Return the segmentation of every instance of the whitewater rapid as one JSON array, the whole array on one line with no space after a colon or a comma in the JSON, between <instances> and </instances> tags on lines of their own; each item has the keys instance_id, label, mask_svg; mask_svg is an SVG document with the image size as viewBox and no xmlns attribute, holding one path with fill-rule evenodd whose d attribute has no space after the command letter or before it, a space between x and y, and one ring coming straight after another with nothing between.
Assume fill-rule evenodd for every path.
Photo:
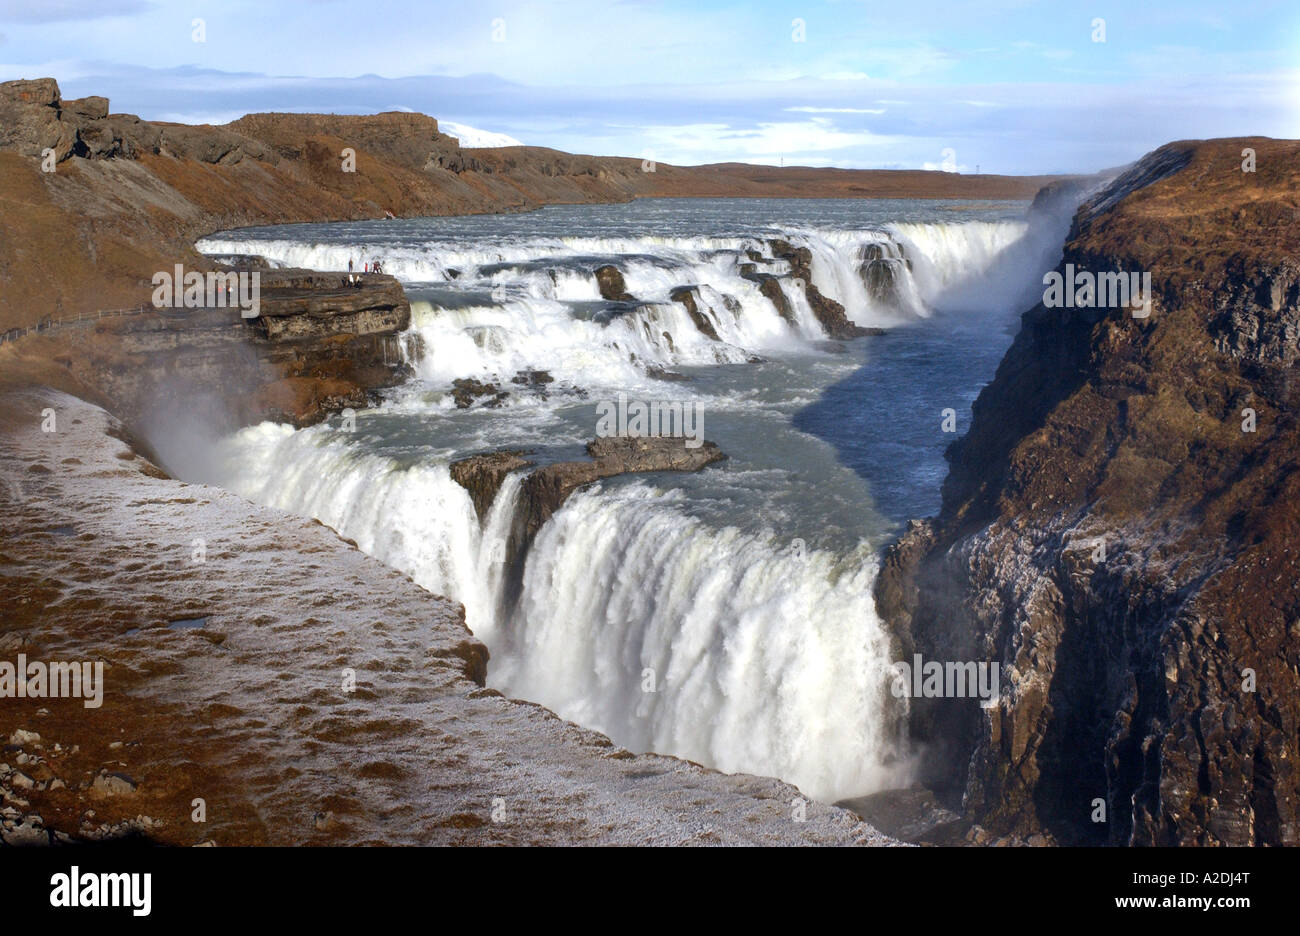
<instances>
[{"instance_id":1,"label":"whitewater rapid","mask_svg":"<svg viewBox=\"0 0 1300 936\"><path fill-rule=\"evenodd\" d=\"M632 237L540 237L505 239L492 243L383 243L376 240L338 243L270 238L209 237L199 242L199 250L218 256L255 252L277 265L330 271L382 260L384 271L401 278L411 299L413 321L404 346L417 377L434 384L460 378L509 379L520 370L542 367L563 384L614 388L643 388L647 369L741 363L756 356L803 349L827 338L803 291L787 276L778 282L794 321L785 319L746 270L786 274L790 265L772 256L771 237L642 236ZM773 233L810 252L813 283L823 294L844 306L849 320L862 327L894 327L960 305L978 291L986 302L1022 300L1008 295L1004 268L1038 265L1025 255L1041 248L1023 220L954 223L893 222L867 230L794 228ZM592 270L606 262L619 268L633 301L614 308L602 300ZM681 287L695 287L694 302L716 339L695 326L685 306L669 297Z\"/></svg>"},{"instance_id":2,"label":"whitewater rapid","mask_svg":"<svg viewBox=\"0 0 1300 936\"><path fill-rule=\"evenodd\" d=\"M823 801L858 795L909 782L901 703L889 694L889 640L871 598L884 526L825 543L805 542L784 500L747 494L742 484L719 491L707 517L683 487L722 484L745 465L708 468L700 478L624 478L581 489L542 527L528 553L517 603L506 604L505 551L521 476L508 477L483 522L447 465L472 452L529 445L575 448L593 435L586 411L617 393L704 402L714 427L748 419L734 434L736 446L772 444L771 430L844 490L842 514L867 509L858 479L789 426L790 417L825 384L860 364L824 348L826 337L799 287L781 282L794 321L785 319L745 272L747 263L780 274L769 243L775 235L811 252L813 282L859 325L892 327L974 305L1023 303L1059 241L1036 237L1023 219L962 222L892 222L861 229L795 224L742 236L628 233L608 236L396 237L371 229L302 240L276 232L208 238L198 246L211 255L257 253L278 264L328 270L375 259L403 280L413 305L405 346L415 377L374 414L358 416L367 432L344 433L336 421L300 431L268 422L222 441L210 479L260 503L318 519L427 589L463 602L469 627L490 648L489 684L512 696L534 700L632 749L679 755L720 769L778 776ZM500 411L455 411L446 386L462 376L500 381L534 369L554 377L550 397L513 392ZM768 357L781 361L791 383L774 404L742 375ZM607 262L620 268L633 302L602 301L591 270ZM670 292L694 285L697 305L718 337L707 336ZM695 382L664 384L654 369L688 369Z\"/></svg>"}]
</instances>

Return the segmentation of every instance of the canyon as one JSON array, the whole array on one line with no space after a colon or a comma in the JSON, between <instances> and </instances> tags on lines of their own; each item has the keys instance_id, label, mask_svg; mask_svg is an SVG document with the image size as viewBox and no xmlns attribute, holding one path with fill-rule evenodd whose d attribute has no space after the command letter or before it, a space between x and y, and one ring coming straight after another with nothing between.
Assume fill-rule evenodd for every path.
<instances>
[{"instance_id":1,"label":"canyon","mask_svg":"<svg viewBox=\"0 0 1300 936\"><path fill-rule=\"evenodd\" d=\"M194 419L228 430L270 419L302 427L368 404L410 375L393 342L411 326L411 305L394 277L368 273L357 290L331 274L239 261L262 275L262 316L243 321L237 309L186 310L184 320L144 306L156 270L218 268L194 243L218 230L273 223L495 212L650 197L1065 198L1082 183L1060 179L740 166L680 167L522 147L464 150L427 116L253 114L222 127L188 127L111 114L103 97L64 101L51 79L0 84L0 332L24 332L0 345L5 513L0 592L10 608L3 649L108 657L127 690L99 721L78 721L62 706L29 707L2 731L42 775L20 790L4 772L5 800L24 803L8 827L41 838L135 835L175 844L230 842L548 842L575 841L892 843L860 816L912 841L953 843L1276 845L1300 841L1297 546L1297 400L1291 377L1300 354L1300 143L1262 139L1174 142L1148 155L1086 200L1076 213L1057 269L1150 273L1152 314L1140 319L1124 308L1030 308L994 379L976 399L969 431L952 444L939 515L913 521L886 555L874 592L897 658L997 663L1002 692L990 707L917 697L905 721L920 761L919 788L809 808L809 824L789 820L794 786L625 750L532 704L508 701L483 685L488 651L465 627L464 609L361 553L326 527L164 476L148 432ZM513 581L530 541L573 492L599 478L636 471L699 470L723 457L720 447L598 439L583 460L533 467L520 449L472 455L451 469L484 520L509 472L530 468L507 554ZM828 340L873 337L814 284L808 250L774 238L744 273L792 323L786 284L794 280ZM264 627L320 632L330 659L291 673ZM371 714L326 687L356 654ZM188 802L201 789L225 804L223 818L200 833L187 824ZM411 661L390 636L397 620L429 629L427 658ZM224 680L232 657L272 708L250 711ZM700 297L701 284L672 294L707 340L719 339ZM863 275L886 292L908 257L880 251ZM200 612L246 623L222 633L168 627ZM634 302L620 270L593 270L602 297ZM198 525L219 559L197 571L184 565ZM501 825L487 818L497 797L524 805L527 823ZM37 432L38 414L52 406L74 430L54 440ZM289 768L275 748L287 737L302 759ZM321 587L313 574L342 569L342 586ZM1256 172L1241 171L1242 146L1258 152ZM54 324L108 308L135 313ZM418 736L409 756L385 743ZM375 816L401 819L399 835ZM350 147L357 172L339 164Z\"/></svg>"}]
</instances>

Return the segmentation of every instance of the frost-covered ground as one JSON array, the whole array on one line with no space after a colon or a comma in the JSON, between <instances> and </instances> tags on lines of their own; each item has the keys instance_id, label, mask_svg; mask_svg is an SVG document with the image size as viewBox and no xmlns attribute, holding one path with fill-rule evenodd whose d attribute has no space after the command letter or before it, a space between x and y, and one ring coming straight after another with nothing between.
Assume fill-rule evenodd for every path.
<instances>
[{"instance_id":1,"label":"frost-covered ground","mask_svg":"<svg viewBox=\"0 0 1300 936\"><path fill-rule=\"evenodd\" d=\"M364 555L323 525L249 503L220 489L168 480L118 438L107 412L64 394L27 392L0 399L0 661L106 661L103 706L87 710L80 699L0 699L0 736L15 743L0 754L5 836L41 840L51 832L90 837L134 831L171 844L296 843L892 844L846 810L806 801L795 788L772 779L724 775L674 758L629 754L601 735L565 722L540 706L508 700L474 681L485 652L464 626L460 606L425 591L399 573ZM349 671L355 671L355 691L343 691ZM51 409L55 432L41 431Z\"/></svg>"}]
</instances>

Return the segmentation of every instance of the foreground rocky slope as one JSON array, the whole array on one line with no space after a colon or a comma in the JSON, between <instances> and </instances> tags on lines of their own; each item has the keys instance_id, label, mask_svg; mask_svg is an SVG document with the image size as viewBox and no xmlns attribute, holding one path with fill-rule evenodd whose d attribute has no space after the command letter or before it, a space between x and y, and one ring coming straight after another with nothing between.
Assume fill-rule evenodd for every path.
<instances>
[{"instance_id":1,"label":"foreground rocky slope","mask_svg":"<svg viewBox=\"0 0 1300 936\"><path fill-rule=\"evenodd\" d=\"M1028 836L1045 830L1062 844L1300 844L1300 499L1300 388L1294 378L1300 347L1300 143L1249 139L1169 144L1146 157L1079 210L1061 261L1081 271L1150 271L1154 296L1149 318L1126 309L1034 308L1025 314L1019 336L974 406L970 431L952 447L940 516L912 526L890 554L878 584L880 610L900 627L899 659L1000 662L1003 688L997 704L985 710L971 700L913 699L912 733L924 752L925 779L971 822L995 834ZM1257 172L1242 172L1245 147L1256 150Z\"/></svg>"},{"instance_id":2,"label":"foreground rocky slope","mask_svg":"<svg viewBox=\"0 0 1300 936\"><path fill-rule=\"evenodd\" d=\"M670 757L632 754L534 704L510 701L482 686L488 653L465 627L461 606L429 594L316 523L252 505L222 490L172 481L116 437L122 427L102 410L56 392L0 394L0 601L7 610L0 633L0 660L104 662L102 705L86 709L81 698L5 698L0 706L0 842L25 845L134 837L165 844L886 844L890 842L845 810L804 801L796 789L773 779L725 775Z\"/></svg>"}]
</instances>

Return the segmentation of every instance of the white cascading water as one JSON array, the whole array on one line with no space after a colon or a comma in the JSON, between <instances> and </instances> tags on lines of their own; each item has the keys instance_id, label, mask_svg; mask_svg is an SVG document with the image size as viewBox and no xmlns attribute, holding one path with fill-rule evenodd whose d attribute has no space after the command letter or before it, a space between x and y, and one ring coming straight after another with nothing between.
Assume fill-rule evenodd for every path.
<instances>
[{"instance_id":1,"label":"white cascading water","mask_svg":"<svg viewBox=\"0 0 1300 936\"><path fill-rule=\"evenodd\" d=\"M264 424L238 433L225 452L237 467L229 486L248 499L319 519L433 593L451 595L465 604L467 624L492 652L491 683L517 697L541 701L566 718L607 733L631 750L669 752L728 771L767 774L788 779L814 798L829 800L905 782L905 767L887 727L888 642L873 605L875 561L866 545L846 562L822 550L799 554L767 537L710 528L680 511L682 497L639 484L577 492L540 532L529 553L519 606L510 617L502 617L506 545L521 475L508 476L481 528L468 494L441 465L400 467L387 459L354 453L324 432Z\"/></svg>"},{"instance_id":2,"label":"white cascading water","mask_svg":"<svg viewBox=\"0 0 1300 936\"><path fill-rule=\"evenodd\" d=\"M486 541L467 491L450 478L446 459L403 467L382 456L357 452L341 435L318 428L299 432L286 425L266 423L240 431L225 443L221 452L224 462L214 478L248 499L317 519L356 542L361 550L401 570L429 591L454 597L465 605L471 628L491 619L499 575L490 576L493 555L502 553Z\"/></svg>"},{"instance_id":3,"label":"white cascading water","mask_svg":"<svg viewBox=\"0 0 1300 936\"><path fill-rule=\"evenodd\" d=\"M225 440L219 482L255 501L319 519L424 587L462 601L471 630L491 649L490 684L602 731L632 750L676 754L725 770L780 776L817 799L832 800L906 783L906 759L893 734L887 639L872 602L875 556L865 541L848 557L815 550L799 556L772 537L711 526L687 513L680 493L635 480L580 490L545 524L530 548L517 607L503 608L505 546L520 480L510 476L481 525L467 493L447 472L455 450L429 451L411 465L368 452L326 425L300 431L264 423ZM380 256L413 294L412 366L430 388L467 376L504 379L532 367L601 395L645 385L645 368L742 362L755 353L805 348L825 338L801 290L782 284L797 321L788 323L740 270L755 250L769 259L764 272L786 272L763 238L540 238L504 244L357 245L209 238L198 245L208 254L258 253L284 265L337 270L359 257ZM999 262L1037 263L1042 244L1027 245L1025 222L894 224L875 231L802 230L782 236L811 250L814 283L861 325L891 325L960 302L964 283L992 282ZM617 264L636 302L603 317L592 269L599 261ZM870 293L865 257L892 263L896 289L886 302ZM719 341L705 336L669 292L690 284ZM463 291L453 299L421 298L421 284Z\"/></svg>"},{"instance_id":4,"label":"white cascading water","mask_svg":"<svg viewBox=\"0 0 1300 936\"><path fill-rule=\"evenodd\" d=\"M384 270L411 284L449 284L482 287L478 301L468 292L456 303L422 299L414 288L411 335L422 338L423 351L410 360L420 378L440 384L459 377L504 377L526 368L544 368L559 380L590 385L639 386L646 364L664 368L743 362L756 353L787 350L826 338L803 293L786 278L780 284L796 320L793 327L741 272L751 250L769 258L761 272L786 273L789 264L771 258L771 247L764 238L638 238L558 238L473 248L462 246L327 245L280 240L203 239L197 246L207 254L228 255L254 250L277 264L323 270L342 269L360 257L383 257ZM881 230L805 230L786 235L792 244L810 248L814 285L844 306L851 320L862 326L889 326L927 315L967 292L966 283L1026 242L1025 221L975 222L956 224L898 223ZM576 317L572 304L599 304L600 296L591 268L605 261L617 264L636 303L622 314L604 319ZM911 269L900 268L893 297L872 296L865 282L863 250L874 245L905 254ZM680 302L670 301L669 293L682 286L696 286L695 305L719 337L716 342L697 328Z\"/></svg>"},{"instance_id":5,"label":"white cascading water","mask_svg":"<svg viewBox=\"0 0 1300 936\"><path fill-rule=\"evenodd\" d=\"M420 338L421 353L412 360L417 376L434 384L461 377L509 376L524 368L543 367L558 380L584 385L625 386L637 384L645 375L636 362L670 366L743 362L751 356L746 349L765 349L788 337L788 330L771 304L759 296L750 316L737 319L720 300L706 311L721 341L713 341L697 329L680 303L645 304L605 325L591 320L574 319L566 303L549 297L506 297L500 305L436 308L426 301L413 301L411 334ZM712 290L702 286L703 306Z\"/></svg>"},{"instance_id":6,"label":"white cascading water","mask_svg":"<svg viewBox=\"0 0 1300 936\"><path fill-rule=\"evenodd\" d=\"M888 642L873 605L874 557L865 549L842 569L836 557L818 550L802 556L774 546L772 538L745 534L733 528L714 530L676 509L678 498L639 483L613 489L579 491L539 534L527 564L521 605L502 633L488 630L489 643L505 648L496 677L520 697L543 700L570 719L603 731L633 751L666 751L731 772L772 774L791 780L812 797L828 799L881 788L904 779L883 711L888 680Z\"/></svg>"}]
</instances>

